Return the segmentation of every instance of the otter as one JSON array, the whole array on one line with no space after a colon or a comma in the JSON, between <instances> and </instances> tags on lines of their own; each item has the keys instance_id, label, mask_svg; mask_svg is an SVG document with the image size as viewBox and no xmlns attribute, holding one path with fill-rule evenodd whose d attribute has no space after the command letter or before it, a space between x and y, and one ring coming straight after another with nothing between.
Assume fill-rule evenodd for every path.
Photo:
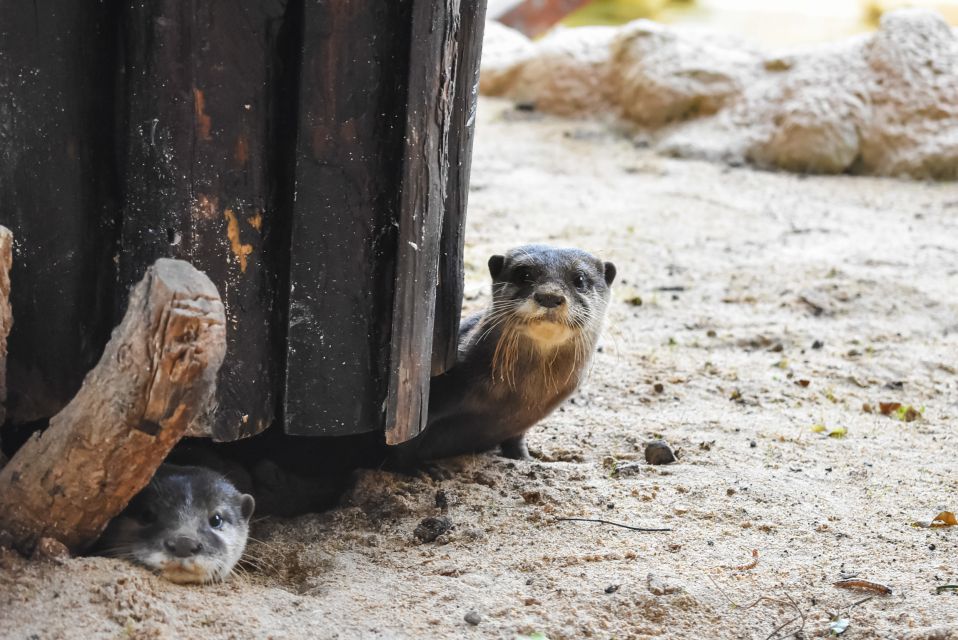
<instances>
[{"instance_id":1,"label":"otter","mask_svg":"<svg viewBox=\"0 0 958 640\"><path fill-rule=\"evenodd\" d=\"M499 446L505 458L529 459L525 433L535 424L548 415L578 387L588 369L599 336L617 269L582 250L529 244L489 258L488 265L492 280L492 302L486 310L470 317L461 324L457 362L448 372L432 378L427 425L420 436L398 447L397 457L403 467L454 455L483 452Z\"/></svg>"},{"instance_id":2,"label":"otter","mask_svg":"<svg viewBox=\"0 0 958 640\"><path fill-rule=\"evenodd\" d=\"M110 522L97 544L98 554L128 560L152 570L172 582L184 584L220 582L228 576L244 552L248 536L249 522L256 504L252 496L240 493L226 477L203 467L162 464L146 488L136 495L124 511Z\"/></svg>"}]
</instances>

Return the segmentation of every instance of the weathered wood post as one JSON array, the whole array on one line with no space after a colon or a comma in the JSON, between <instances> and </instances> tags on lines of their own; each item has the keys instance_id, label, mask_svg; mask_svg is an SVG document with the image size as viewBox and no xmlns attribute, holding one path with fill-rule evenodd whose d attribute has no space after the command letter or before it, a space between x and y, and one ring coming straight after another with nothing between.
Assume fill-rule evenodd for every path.
<instances>
[{"instance_id":1,"label":"weathered wood post","mask_svg":"<svg viewBox=\"0 0 958 640\"><path fill-rule=\"evenodd\" d=\"M218 294L210 279L183 261L160 259L132 292L126 315L111 337L98 364L86 377L79 392L41 434L35 434L0 472L0 527L20 550L28 553L41 537L54 537L73 551L80 551L96 540L104 527L150 479L156 469L193 420L205 408L215 390L216 375L226 351L224 310Z\"/></svg>"}]
</instances>

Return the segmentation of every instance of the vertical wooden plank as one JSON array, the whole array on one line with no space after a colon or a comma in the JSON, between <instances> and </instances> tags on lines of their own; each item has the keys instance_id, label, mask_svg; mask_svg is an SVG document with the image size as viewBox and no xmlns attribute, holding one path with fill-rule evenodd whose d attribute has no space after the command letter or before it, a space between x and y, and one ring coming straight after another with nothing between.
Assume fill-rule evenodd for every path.
<instances>
[{"instance_id":1,"label":"vertical wooden plank","mask_svg":"<svg viewBox=\"0 0 958 640\"><path fill-rule=\"evenodd\" d=\"M125 194L120 259L120 282L129 288L159 256L186 259L209 276L221 294L226 309L228 349L217 387L216 408L207 432L218 440L230 440L262 432L273 420L281 370L277 364L275 338L270 327L277 295L276 266L283 256L272 257L267 239L282 213L276 210L271 180L273 164L271 116L275 115L279 33L287 5L283 0L153 0L131 4L126 11L126 94L128 135L125 142Z\"/></svg>"},{"instance_id":2,"label":"vertical wooden plank","mask_svg":"<svg viewBox=\"0 0 958 640\"><path fill-rule=\"evenodd\" d=\"M462 3L459 27L457 33L458 51L455 93L449 137L449 153L450 163L441 241L435 326L433 336L432 376L440 375L454 364L457 356L458 336L463 290L463 248L468 198L471 161L479 87L479 70L486 9L486 0Z\"/></svg>"},{"instance_id":3,"label":"vertical wooden plank","mask_svg":"<svg viewBox=\"0 0 958 640\"><path fill-rule=\"evenodd\" d=\"M411 3L407 0L369 3L358 0L306 0L302 22L304 30L299 93L298 136L295 171L295 201L292 225L285 407L285 429L290 434L337 435L381 429L386 395L390 323L403 142Z\"/></svg>"},{"instance_id":4,"label":"vertical wooden plank","mask_svg":"<svg viewBox=\"0 0 958 640\"><path fill-rule=\"evenodd\" d=\"M405 150L403 164L391 345L389 396L387 403L386 442L396 444L415 436L425 425L432 357L432 348L438 275L439 251L450 163L449 132L456 89L460 8L458 0L414 0L412 15L412 46L409 63Z\"/></svg>"},{"instance_id":5,"label":"vertical wooden plank","mask_svg":"<svg viewBox=\"0 0 958 640\"><path fill-rule=\"evenodd\" d=\"M112 284L115 276L113 259L117 210L117 187L114 164L114 74L116 51L115 10L112 3L93 3L80 0L40 0L0 3L0 222L14 233L16 244L12 277L11 301L21 320L14 325L9 341L9 419L16 424L47 418L60 410L78 389L86 372L95 364L112 329Z\"/></svg>"}]
</instances>

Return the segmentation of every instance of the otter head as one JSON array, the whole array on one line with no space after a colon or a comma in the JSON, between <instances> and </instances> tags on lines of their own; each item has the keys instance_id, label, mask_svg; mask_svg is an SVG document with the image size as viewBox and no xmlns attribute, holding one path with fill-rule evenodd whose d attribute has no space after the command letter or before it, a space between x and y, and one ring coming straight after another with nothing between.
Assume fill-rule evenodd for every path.
<instances>
[{"instance_id":1,"label":"otter head","mask_svg":"<svg viewBox=\"0 0 958 640\"><path fill-rule=\"evenodd\" d=\"M541 349L554 349L568 343L578 336L594 340L600 328L616 271L612 262L603 262L585 251L541 245L528 245L513 249L504 255L494 255L489 260L489 267L493 282L493 300L492 315L506 317L517 326L519 331Z\"/></svg>"},{"instance_id":2,"label":"otter head","mask_svg":"<svg viewBox=\"0 0 958 640\"><path fill-rule=\"evenodd\" d=\"M221 581L227 577L243 553L247 539L249 522L255 504L252 496L240 493L225 477L210 470L198 467L163 465L146 488L135 497L124 511L109 524L100 542L104 554L129 560L146 567L175 583L204 583Z\"/></svg>"}]
</instances>

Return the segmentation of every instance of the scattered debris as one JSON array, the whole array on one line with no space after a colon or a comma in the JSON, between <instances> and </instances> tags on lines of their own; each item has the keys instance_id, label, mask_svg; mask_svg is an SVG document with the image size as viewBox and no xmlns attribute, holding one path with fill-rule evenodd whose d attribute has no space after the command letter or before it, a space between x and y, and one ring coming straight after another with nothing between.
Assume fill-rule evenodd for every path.
<instances>
[{"instance_id":1,"label":"scattered debris","mask_svg":"<svg viewBox=\"0 0 958 640\"><path fill-rule=\"evenodd\" d=\"M435 504L438 509L444 514L448 511L449 503L449 499L447 494L444 489L440 489L436 491L435 498Z\"/></svg>"},{"instance_id":2,"label":"scattered debris","mask_svg":"<svg viewBox=\"0 0 958 640\"><path fill-rule=\"evenodd\" d=\"M833 586L846 589L850 589L868 591L883 595L892 595L892 589L885 585L867 580L857 579L846 579L833 583Z\"/></svg>"},{"instance_id":3,"label":"scattered debris","mask_svg":"<svg viewBox=\"0 0 958 640\"><path fill-rule=\"evenodd\" d=\"M653 385L653 389L655 393L659 394L663 392L664 390L664 385L658 382Z\"/></svg>"},{"instance_id":4,"label":"scattered debris","mask_svg":"<svg viewBox=\"0 0 958 640\"><path fill-rule=\"evenodd\" d=\"M827 427L822 424L816 424L811 427L811 431L822 434L827 437L842 438L847 435L847 428L842 426L836 427Z\"/></svg>"},{"instance_id":5,"label":"scattered debris","mask_svg":"<svg viewBox=\"0 0 958 640\"><path fill-rule=\"evenodd\" d=\"M850 620L846 618L839 618L832 621L829 625L829 629L832 634L837 635L841 635L846 631L850 624Z\"/></svg>"},{"instance_id":6,"label":"scattered debris","mask_svg":"<svg viewBox=\"0 0 958 640\"><path fill-rule=\"evenodd\" d=\"M604 591L606 594L610 594L614 593L619 590L620 586L621 585L615 584L614 585L610 585L605 588Z\"/></svg>"},{"instance_id":7,"label":"scattered debris","mask_svg":"<svg viewBox=\"0 0 958 640\"><path fill-rule=\"evenodd\" d=\"M924 407L917 409L910 405L905 405L898 402L879 402L879 410L882 415L889 416L893 414L900 420L904 422L911 422L921 418L924 412Z\"/></svg>"},{"instance_id":8,"label":"scattered debris","mask_svg":"<svg viewBox=\"0 0 958 640\"><path fill-rule=\"evenodd\" d=\"M727 568L738 571L747 571L756 568L759 562L759 553L757 549L753 549L751 553L753 560L749 563L737 566Z\"/></svg>"},{"instance_id":9,"label":"scattered debris","mask_svg":"<svg viewBox=\"0 0 958 640\"><path fill-rule=\"evenodd\" d=\"M816 340L812 343L811 348L814 350L818 350L823 348L824 344L824 342L820 340Z\"/></svg>"},{"instance_id":10,"label":"scattered debris","mask_svg":"<svg viewBox=\"0 0 958 640\"><path fill-rule=\"evenodd\" d=\"M63 543L56 539L51 537L41 537L37 543L32 555L33 560L50 560L58 563L62 563L70 558L70 551Z\"/></svg>"},{"instance_id":11,"label":"scattered debris","mask_svg":"<svg viewBox=\"0 0 958 640\"><path fill-rule=\"evenodd\" d=\"M469 624L475 626L481 623L481 616L475 611L470 611L464 615L464 620Z\"/></svg>"},{"instance_id":12,"label":"scattered debris","mask_svg":"<svg viewBox=\"0 0 958 640\"><path fill-rule=\"evenodd\" d=\"M627 477L640 474L647 465L640 462L627 462L619 463L614 463L611 475L613 477Z\"/></svg>"},{"instance_id":13,"label":"scattered debris","mask_svg":"<svg viewBox=\"0 0 958 640\"><path fill-rule=\"evenodd\" d=\"M542 504L543 500L541 492L536 490L531 490L520 493L525 503L534 505L537 504Z\"/></svg>"},{"instance_id":14,"label":"scattered debris","mask_svg":"<svg viewBox=\"0 0 958 640\"><path fill-rule=\"evenodd\" d=\"M450 530L453 526L452 520L444 515L439 517L428 517L423 519L419 524L414 531L414 536L421 542L426 543L435 541L441 535Z\"/></svg>"},{"instance_id":15,"label":"scattered debris","mask_svg":"<svg viewBox=\"0 0 958 640\"><path fill-rule=\"evenodd\" d=\"M796 384L801 387L806 388L810 385L810 380L806 379L800 379L796 381Z\"/></svg>"},{"instance_id":16,"label":"scattered debris","mask_svg":"<svg viewBox=\"0 0 958 640\"><path fill-rule=\"evenodd\" d=\"M642 298L637 295L628 298L624 301L628 304L632 306L642 306L643 302Z\"/></svg>"},{"instance_id":17,"label":"scattered debris","mask_svg":"<svg viewBox=\"0 0 958 640\"><path fill-rule=\"evenodd\" d=\"M936 594L941 594L947 592L953 592L958 593L958 584L947 584L938 586L937 586L935 590Z\"/></svg>"},{"instance_id":18,"label":"scattered debris","mask_svg":"<svg viewBox=\"0 0 958 640\"><path fill-rule=\"evenodd\" d=\"M684 588L680 585L674 584L664 579L657 577L650 573L647 576L647 587L650 593L657 596L668 595L684 592Z\"/></svg>"},{"instance_id":19,"label":"scattered debris","mask_svg":"<svg viewBox=\"0 0 958 640\"><path fill-rule=\"evenodd\" d=\"M572 518L560 517L555 519L558 522L590 522L609 525L623 528L635 531L646 532L668 532L673 530L670 528L642 528L602 519L584 518L570 517Z\"/></svg>"},{"instance_id":20,"label":"scattered debris","mask_svg":"<svg viewBox=\"0 0 958 640\"><path fill-rule=\"evenodd\" d=\"M921 521L912 523L912 526L924 528L939 528L953 526L958 526L958 520L953 512L947 511L942 511L930 521Z\"/></svg>"},{"instance_id":21,"label":"scattered debris","mask_svg":"<svg viewBox=\"0 0 958 640\"><path fill-rule=\"evenodd\" d=\"M646 444L645 451L645 459L648 464L657 465L669 464L676 461L676 457L674 452L668 443L664 440L655 440Z\"/></svg>"}]
</instances>

